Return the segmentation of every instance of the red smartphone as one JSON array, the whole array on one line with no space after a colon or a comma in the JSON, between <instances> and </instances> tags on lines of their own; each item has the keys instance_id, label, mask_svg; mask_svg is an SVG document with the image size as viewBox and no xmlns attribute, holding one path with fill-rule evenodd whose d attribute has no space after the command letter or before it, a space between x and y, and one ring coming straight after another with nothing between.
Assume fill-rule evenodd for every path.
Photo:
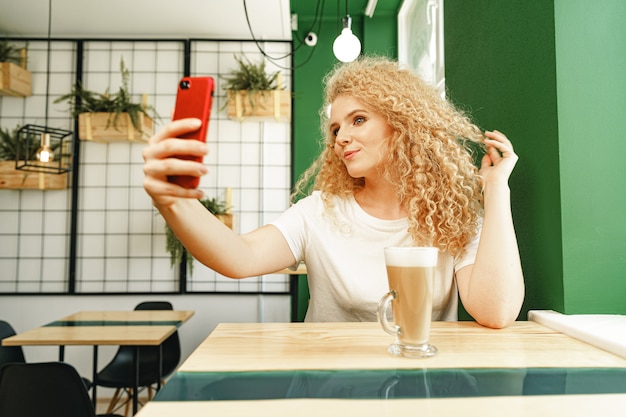
<instances>
[{"instance_id":1,"label":"red smartphone","mask_svg":"<svg viewBox=\"0 0 626 417\"><path fill-rule=\"evenodd\" d=\"M207 136L213 96L215 85L214 79L208 75L201 77L184 77L179 81L175 107L172 120L177 120L192 117L202 120L202 126L197 131L191 132L181 136L183 138L197 140L205 142ZM168 181L179 185L186 188L197 188L200 178L193 176L168 176ZM184 155L178 155L177 158L201 162L203 158Z\"/></svg>"}]
</instances>

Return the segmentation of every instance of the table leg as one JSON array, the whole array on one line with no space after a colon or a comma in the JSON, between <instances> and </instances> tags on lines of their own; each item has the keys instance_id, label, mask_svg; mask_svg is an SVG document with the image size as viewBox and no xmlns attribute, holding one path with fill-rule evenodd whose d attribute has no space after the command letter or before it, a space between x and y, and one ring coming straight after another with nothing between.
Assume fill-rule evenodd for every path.
<instances>
[{"instance_id":1,"label":"table leg","mask_svg":"<svg viewBox=\"0 0 626 417\"><path fill-rule=\"evenodd\" d=\"M298 301L299 293L298 295L299 285L299 276L291 274L289 277L290 288L291 310L291 322L298 322L298 313L299 305Z\"/></svg>"},{"instance_id":2,"label":"table leg","mask_svg":"<svg viewBox=\"0 0 626 417\"><path fill-rule=\"evenodd\" d=\"M157 389L157 393L161 388L161 383L163 372L163 365L162 361L163 359L162 350L162 346L164 345L160 344L158 348L158 354L157 358L158 362L158 370Z\"/></svg>"},{"instance_id":3,"label":"table leg","mask_svg":"<svg viewBox=\"0 0 626 417\"><path fill-rule=\"evenodd\" d=\"M97 379L98 357L98 346L94 345L93 349L93 353L92 376L92 403L94 407L94 411L96 408L97 396L96 392L97 388L96 378Z\"/></svg>"},{"instance_id":4,"label":"table leg","mask_svg":"<svg viewBox=\"0 0 626 417\"><path fill-rule=\"evenodd\" d=\"M59 348L59 362L64 362L65 345L60 345Z\"/></svg>"},{"instance_id":5,"label":"table leg","mask_svg":"<svg viewBox=\"0 0 626 417\"><path fill-rule=\"evenodd\" d=\"M133 381L133 393L132 397L133 405L133 415L137 414L138 404L138 392L139 370L139 346L135 346L133 358L135 373Z\"/></svg>"}]
</instances>

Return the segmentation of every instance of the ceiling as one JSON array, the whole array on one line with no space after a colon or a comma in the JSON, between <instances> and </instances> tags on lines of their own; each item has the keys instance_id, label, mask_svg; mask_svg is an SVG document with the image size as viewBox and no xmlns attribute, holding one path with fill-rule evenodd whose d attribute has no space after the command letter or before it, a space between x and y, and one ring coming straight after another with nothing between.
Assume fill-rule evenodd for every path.
<instances>
[{"instance_id":1,"label":"ceiling","mask_svg":"<svg viewBox=\"0 0 626 417\"><path fill-rule=\"evenodd\" d=\"M0 0L0 37L47 37L49 9L52 6L51 37L56 38L64 37L77 38L195 38L230 39L252 39L244 10L244 0L32 0ZM292 40L291 13L308 18L315 16L318 5L324 18L337 19L338 14L345 14L345 0L245 0L251 27L256 39ZM403 0L378 0L375 4L375 15L396 14ZM348 2L350 16L364 15L367 4L374 0L352 0Z\"/></svg>"},{"instance_id":2,"label":"ceiling","mask_svg":"<svg viewBox=\"0 0 626 417\"><path fill-rule=\"evenodd\" d=\"M250 31L246 22L243 0L98 0L0 0L0 36L19 37L46 37L48 30L49 1L52 6L51 37L131 37L188 38L251 39ZM260 39L291 40L290 7L290 0L247 0L246 4L250 21L255 37Z\"/></svg>"}]
</instances>

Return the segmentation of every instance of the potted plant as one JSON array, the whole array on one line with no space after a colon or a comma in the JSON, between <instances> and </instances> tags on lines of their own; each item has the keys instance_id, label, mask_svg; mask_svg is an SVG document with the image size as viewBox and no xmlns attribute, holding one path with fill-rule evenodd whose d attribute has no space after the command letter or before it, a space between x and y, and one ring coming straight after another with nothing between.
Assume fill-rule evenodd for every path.
<instances>
[{"instance_id":1,"label":"potted plant","mask_svg":"<svg viewBox=\"0 0 626 417\"><path fill-rule=\"evenodd\" d=\"M283 88L280 71L269 74L266 72L264 60L257 64L252 63L247 58L234 55L239 68L231 70L228 75L221 77L225 82L223 87L227 92L227 111L230 118L241 121L245 119L262 119L273 118L277 120L289 120L291 116L291 94Z\"/></svg>"},{"instance_id":2,"label":"potted plant","mask_svg":"<svg viewBox=\"0 0 626 417\"><path fill-rule=\"evenodd\" d=\"M63 189L67 188L68 182L68 177L67 173L57 174L49 174L20 170L16 169L16 165L20 127L18 125L14 130L0 128L0 188L9 189ZM25 151L27 160L36 160L36 155L39 148L39 138L32 137L29 141L29 148ZM58 153L58 143L50 145L53 151Z\"/></svg>"},{"instance_id":3,"label":"potted plant","mask_svg":"<svg viewBox=\"0 0 626 417\"><path fill-rule=\"evenodd\" d=\"M128 88L129 71L121 59L120 68L122 76L122 83L117 93L109 93L108 89L102 94L85 89L80 84L76 85L71 93L62 96L55 100L55 103L66 101L70 104L70 110L73 117L78 117L79 123L79 139L100 142L109 142L132 141L145 142L153 133L153 119L149 112L156 114L152 106L147 105L147 96L143 94L142 103L133 103Z\"/></svg>"},{"instance_id":4,"label":"potted plant","mask_svg":"<svg viewBox=\"0 0 626 417\"><path fill-rule=\"evenodd\" d=\"M26 48L17 48L11 44L6 40L0 42L0 95L24 97L32 95L31 80L31 72L26 69Z\"/></svg>"},{"instance_id":5,"label":"potted plant","mask_svg":"<svg viewBox=\"0 0 626 417\"><path fill-rule=\"evenodd\" d=\"M185 254L188 270L193 274L193 257L176 236L168 225L166 223L166 248L170 255L171 267L178 263L182 262L183 258L183 254ZM206 209L213 214L227 226L232 229L233 225L233 217L227 202L218 200L217 198L208 198L199 200Z\"/></svg>"}]
</instances>

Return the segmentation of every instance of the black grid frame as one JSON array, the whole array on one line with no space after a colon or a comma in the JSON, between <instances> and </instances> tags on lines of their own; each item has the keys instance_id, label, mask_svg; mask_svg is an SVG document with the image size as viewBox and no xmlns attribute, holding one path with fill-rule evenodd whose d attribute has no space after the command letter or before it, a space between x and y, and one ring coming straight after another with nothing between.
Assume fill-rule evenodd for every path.
<instances>
[{"instance_id":1,"label":"black grid frame","mask_svg":"<svg viewBox=\"0 0 626 417\"><path fill-rule=\"evenodd\" d=\"M170 266L169 254L165 251L165 224L142 187L142 143L98 143L76 140L71 188L55 191L19 190L0 190L0 244L10 249L0 255L0 266L5 271L0 281L0 294L55 294L202 293L289 293L289 278L285 275L269 275L241 280L228 279L196 262L192 274L182 265ZM222 197L228 187L231 191L237 233L249 231L271 220L287 207L291 182L291 125L283 122L241 122L230 120L222 109L226 94L221 88L221 76L234 65L234 54L244 54L252 60L264 59L254 42L233 40L172 39L156 40L53 39L49 42L51 62L49 101L51 118L59 127L76 129L76 121L70 117L65 104L52 104L55 99L71 90L71 86L78 81L87 89L100 92L117 90L121 81L120 63L121 59L130 71L129 90L138 101L143 93L160 116L156 128L168 119L174 103L177 81L184 75L212 75L218 81L208 138L212 150L206 160L210 174L202 180L200 187L208 197ZM17 39L29 46L30 68L33 73L33 96L26 98L0 97L0 126L8 127L42 117L39 109L45 107L45 63L46 41L33 39ZM270 52L289 53L292 43L283 41L265 41L261 46ZM290 87L292 75L282 72L285 83ZM268 70L278 70L268 61Z\"/></svg>"}]
</instances>

